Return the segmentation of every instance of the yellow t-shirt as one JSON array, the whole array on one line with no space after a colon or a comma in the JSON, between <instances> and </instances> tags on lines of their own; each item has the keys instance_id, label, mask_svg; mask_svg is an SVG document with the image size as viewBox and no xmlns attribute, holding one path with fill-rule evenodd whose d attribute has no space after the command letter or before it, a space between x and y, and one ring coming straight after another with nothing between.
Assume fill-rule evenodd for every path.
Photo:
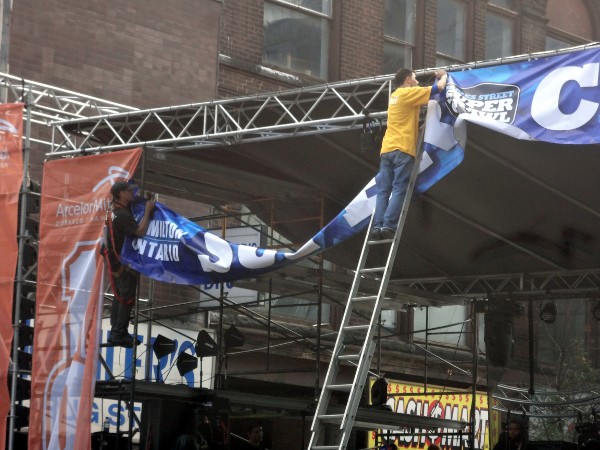
<instances>
[{"instance_id":1,"label":"yellow t-shirt","mask_svg":"<svg viewBox=\"0 0 600 450\"><path fill-rule=\"evenodd\" d=\"M395 90L390 96L388 110L387 128L382 143L381 153L390 152L396 150L400 150L413 156L416 156L416 143L418 132L418 126L420 106L428 104L432 88L431 86L425 87L415 86L413 87L402 87Z\"/></svg>"}]
</instances>

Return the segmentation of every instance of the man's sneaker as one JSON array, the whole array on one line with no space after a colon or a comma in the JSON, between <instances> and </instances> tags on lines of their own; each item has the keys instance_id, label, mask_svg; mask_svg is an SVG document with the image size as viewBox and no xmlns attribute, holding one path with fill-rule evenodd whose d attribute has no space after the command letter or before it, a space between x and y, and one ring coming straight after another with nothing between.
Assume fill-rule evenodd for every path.
<instances>
[{"instance_id":1,"label":"man's sneaker","mask_svg":"<svg viewBox=\"0 0 600 450\"><path fill-rule=\"evenodd\" d=\"M111 334L107 339L108 343L114 346L119 346L128 348L133 347L134 339L132 335L115 335ZM141 341L136 338L136 345L140 345Z\"/></svg>"},{"instance_id":2,"label":"man's sneaker","mask_svg":"<svg viewBox=\"0 0 600 450\"><path fill-rule=\"evenodd\" d=\"M380 233L381 239L388 240L388 239L392 239L394 238L396 233L395 230L387 227L383 227L382 229L381 227Z\"/></svg>"},{"instance_id":3,"label":"man's sneaker","mask_svg":"<svg viewBox=\"0 0 600 450\"><path fill-rule=\"evenodd\" d=\"M372 228L369 234L369 240L376 241L380 240L381 238L381 233L380 235L381 229L377 227L373 227L375 228Z\"/></svg>"}]
</instances>

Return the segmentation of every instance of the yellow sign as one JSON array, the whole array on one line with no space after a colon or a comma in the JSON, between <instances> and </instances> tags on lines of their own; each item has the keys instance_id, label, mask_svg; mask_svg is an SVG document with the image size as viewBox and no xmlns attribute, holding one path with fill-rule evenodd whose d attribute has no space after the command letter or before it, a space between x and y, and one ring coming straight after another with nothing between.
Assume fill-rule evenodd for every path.
<instances>
[{"instance_id":1,"label":"yellow sign","mask_svg":"<svg viewBox=\"0 0 600 450\"><path fill-rule=\"evenodd\" d=\"M423 385L404 383L388 380L388 398L387 403L394 412L459 421L470 424L470 411L473 398L471 392L457 393L455 389L448 393L452 389L428 385L426 395ZM394 443L400 448L424 449L433 444L440 446L442 450L456 450L470 448L468 426L462 434L453 429L406 429L401 431L394 437L394 430L381 430L369 432L369 447L376 447ZM475 448L485 450L490 449L490 425L493 420L496 430L499 420L499 413L490 414L487 393L478 392L475 399ZM370 385L375 381L372 379Z\"/></svg>"}]
</instances>

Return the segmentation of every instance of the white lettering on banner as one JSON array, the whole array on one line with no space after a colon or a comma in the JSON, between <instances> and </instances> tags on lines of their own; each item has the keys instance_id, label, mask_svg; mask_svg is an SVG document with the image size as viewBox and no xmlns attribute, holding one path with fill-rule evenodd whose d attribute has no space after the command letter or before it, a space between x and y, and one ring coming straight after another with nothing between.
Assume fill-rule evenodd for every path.
<instances>
[{"instance_id":1,"label":"white lettering on banner","mask_svg":"<svg viewBox=\"0 0 600 450\"><path fill-rule=\"evenodd\" d=\"M207 251L212 254L215 261L211 261L209 255L198 254L198 258L202 266L202 270L206 272L213 271L220 273L225 273L229 271L233 260L233 251L228 241L224 240L213 234L208 232L204 234ZM277 252L272 250L267 250L260 256L256 254L256 248L242 245L238 245L238 256L240 264L245 268L254 269L258 269L268 267L274 264Z\"/></svg>"},{"instance_id":2,"label":"white lettering on banner","mask_svg":"<svg viewBox=\"0 0 600 450\"><path fill-rule=\"evenodd\" d=\"M600 63L591 63L579 67L571 66L559 68L549 73L540 83L533 97L531 107L531 116L538 124L547 129L555 131L563 131L576 129L588 123L596 114L599 107L598 103L582 99L577 109L571 113L565 114L559 108L559 101L562 88L569 81L576 81L581 88L592 87L598 87Z\"/></svg>"},{"instance_id":3,"label":"white lettering on banner","mask_svg":"<svg viewBox=\"0 0 600 450\"><path fill-rule=\"evenodd\" d=\"M100 212L107 211L109 207L109 201L106 199L97 199L93 201L88 203L84 203L80 202L72 204L59 204L56 211L56 217L68 217L92 214Z\"/></svg>"},{"instance_id":4,"label":"white lettering on banner","mask_svg":"<svg viewBox=\"0 0 600 450\"><path fill-rule=\"evenodd\" d=\"M174 223L168 221L162 220L154 220L150 221L146 235L152 237L174 239L179 240L183 236L184 232Z\"/></svg>"},{"instance_id":5,"label":"white lettering on banner","mask_svg":"<svg viewBox=\"0 0 600 450\"><path fill-rule=\"evenodd\" d=\"M184 352L195 356L194 338L198 333L199 329L166 328L156 324L151 327L151 336L148 336L148 325L140 322L137 332L137 338L151 349L152 342L158 335L162 335L174 341L174 349L168 354L159 358L151 352L149 360L138 352L133 363L133 349L121 349L117 347L104 347L99 350L106 364L98 364L96 370L97 380L113 380L113 377L130 379L134 371L137 375L148 373L151 381L172 385L177 384L183 384L190 387L211 388L213 384L214 367L216 358L206 357L200 362L198 367L182 376L175 369L169 370L175 365L180 354ZM124 403L117 400L95 398L92 406L91 419L92 432L101 431L104 421L107 417L111 433L117 425L121 427L128 426L128 412L127 407ZM105 340L109 333L110 328L110 318L105 318L102 322L101 342ZM141 403L135 403L134 410L139 418L142 410ZM207 330L212 339L216 339L213 331ZM134 442L139 434L134 437Z\"/></svg>"},{"instance_id":6,"label":"white lettering on banner","mask_svg":"<svg viewBox=\"0 0 600 450\"><path fill-rule=\"evenodd\" d=\"M457 421L469 422L469 411L471 407L468 397L463 400L462 396L453 396L441 395L432 392L431 396L438 399L402 396L395 398L390 396L386 403L393 412ZM427 429L410 429L411 433L398 436L398 443L405 447L423 448L433 443L438 444L441 448L450 450L455 449L468 448L469 433L464 433L460 435L455 433L455 429L441 428ZM490 417L487 403L484 405L480 396L481 407L474 407L475 448L480 449L488 448L486 441L488 434ZM385 435L389 430L382 429L378 433ZM394 392L394 386L388 387L388 392ZM401 392L396 386L396 393ZM403 391L407 393L407 386Z\"/></svg>"},{"instance_id":7,"label":"white lettering on banner","mask_svg":"<svg viewBox=\"0 0 600 450\"><path fill-rule=\"evenodd\" d=\"M160 261L180 261L179 254L179 248L178 244L160 243L149 241L142 238L137 238L132 240L132 247L141 255Z\"/></svg>"},{"instance_id":8,"label":"white lettering on banner","mask_svg":"<svg viewBox=\"0 0 600 450\"><path fill-rule=\"evenodd\" d=\"M486 101L465 99L464 104L465 108L472 114L484 117L488 117L503 122L508 122L511 120L507 116L507 111L511 111L513 108L513 100L509 98L510 99L496 100L484 100Z\"/></svg>"},{"instance_id":9,"label":"white lettering on banner","mask_svg":"<svg viewBox=\"0 0 600 450\"><path fill-rule=\"evenodd\" d=\"M80 412L80 399L83 395L84 370L86 362L86 339L88 331L83 325L92 321L87 319L87 314L93 314L95 310L89 310L88 306L93 286L100 240L76 242L71 251L62 261L61 277L62 285L62 301L68 305L62 323L62 358L50 369L48 379L44 387L43 400L47 418L42 423L44 448L60 448L59 438L65 439L65 448L73 448L78 416ZM101 302L99 301L96 314L101 311ZM52 431L48 442L48 431Z\"/></svg>"},{"instance_id":10,"label":"white lettering on banner","mask_svg":"<svg viewBox=\"0 0 600 450\"><path fill-rule=\"evenodd\" d=\"M207 250L210 253L216 258L216 262L212 262L209 255L198 255L198 258L202 267L202 270L206 272L213 271L220 273L224 273L228 272L233 260L233 252L228 242L211 233L204 233L204 237Z\"/></svg>"},{"instance_id":11,"label":"white lettering on banner","mask_svg":"<svg viewBox=\"0 0 600 450\"><path fill-rule=\"evenodd\" d=\"M448 85L446 96L446 102L451 113L455 116L465 113L475 116L491 119L499 122L508 124L513 122L515 115L515 106L518 102L519 96L519 87L513 85L493 83L483 83L462 89L451 80ZM431 136L435 132L429 133L426 132L426 142L431 142ZM446 149L450 149L447 147L440 147Z\"/></svg>"},{"instance_id":12,"label":"white lettering on banner","mask_svg":"<svg viewBox=\"0 0 600 450\"><path fill-rule=\"evenodd\" d=\"M261 256L257 255L255 247L249 247L242 245L238 245L238 256L240 264L246 268L255 269L263 268L271 266L275 263L275 257L277 252L273 250L265 250Z\"/></svg>"}]
</instances>

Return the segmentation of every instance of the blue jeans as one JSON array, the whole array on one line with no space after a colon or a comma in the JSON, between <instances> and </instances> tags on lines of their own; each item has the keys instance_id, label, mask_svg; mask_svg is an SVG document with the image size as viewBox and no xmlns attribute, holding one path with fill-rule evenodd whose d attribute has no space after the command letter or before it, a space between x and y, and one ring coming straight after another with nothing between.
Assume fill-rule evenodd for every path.
<instances>
[{"instance_id":1,"label":"blue jeans","mask_svg":"<svg viewBox=\"0 0 600 450\"><path fill-rule=\"evenodd\" d=\"M378 191L373 222L373 227L380 228L385 227L395 230L397 227L408 185L415 161L414 157L399 150L394 151L381 154L380 170L377 179L377 187Z\"/></svg>"},{"instance_id":2,"label":"blue jeans","mask_svg":"<svg viewBox=\"0 0 600 450\"><path fill-rule=\"evenodd\" d=\"M133 308L137 293L138 273L125 269L120 276L114 279L116 294L125 302L120 301L115 297L112 302L110 324L111 322L111 335L113 338L128 337L128 328L131 311Z\"/></svg>"}]
</instances>

